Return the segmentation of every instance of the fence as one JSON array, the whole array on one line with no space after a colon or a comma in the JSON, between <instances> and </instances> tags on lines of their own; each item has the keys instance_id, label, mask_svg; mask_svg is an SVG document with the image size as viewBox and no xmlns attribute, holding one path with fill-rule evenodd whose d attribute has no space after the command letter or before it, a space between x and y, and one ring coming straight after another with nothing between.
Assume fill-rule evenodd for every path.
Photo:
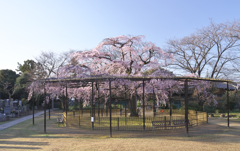
<instances>
[{"instance_id":1,"label":"fence","mask_svg":"<svg viewBox=\"0 0 240 151\"><path fill-rule=\"evenodd\" d=\"M89 109L87 113L87 111L83 111L85 114L80 113L76 111L74 112L71 111L67 113L67 118L65 112L63 113L64 117L64 122L67 127L79 127L84 129L105 130L109 130L110 124L110 117L99 115L101 116L95 116L94 121L95 122L91 122L90 112ZM143 125L144 125L142 117L132 117L118 116L119 114L119 110L115 109L112 110L112 115L113 115L111 119L112 130L143 130ZM164 123L165 122L166 124L166 121L170 122L170 125L173 125L173 121L176 120L185 120L185 117L182 111L174 111L172 116L162 114L162 117L161 115L153 117L154 116L146 116L145 119L145 130L151 130L153 129L152 125L152 121L160 121ZM189 111L188 117L189 121L189 122L192 126L196 126L207 123L207 114L208 113L204 112ZM166 126L163 126L156 129L171 129L174 127L168 126L164 125ZM186 126L178 126L180 127L175 127L178 128L183 128Z\"/></svg>"}]
</instances>

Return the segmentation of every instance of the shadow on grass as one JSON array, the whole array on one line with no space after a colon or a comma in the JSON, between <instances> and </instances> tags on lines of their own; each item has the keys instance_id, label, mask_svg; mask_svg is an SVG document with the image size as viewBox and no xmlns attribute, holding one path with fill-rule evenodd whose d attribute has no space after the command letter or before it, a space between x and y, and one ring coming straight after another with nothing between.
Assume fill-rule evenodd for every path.
<instances>
[{"instance_id":1,"label":"shadow on grass","mask_svg":"<svg viewBox=\"0 0 240 151\"><path fill-rule=\"evenodd\" d=\"M49 143L47 142L32 142L26 141L28 142L24 141L0 141L0 144L6 144L11 145L9 144L20 145L39 145L37 146L42 145L49 145Z\"/></svg>"},{"instance_id":2,"label":"shadow on grass","mask_svg":"<svg viewBox=\"0 0 240 151\"><path fill-rule=\"evenodd\" d=\"M19 149L28 150L26 149L31 150L42 149L39 147L20 147L6 146L0 146L0 149Z\"/></svg>"}]
</instances>

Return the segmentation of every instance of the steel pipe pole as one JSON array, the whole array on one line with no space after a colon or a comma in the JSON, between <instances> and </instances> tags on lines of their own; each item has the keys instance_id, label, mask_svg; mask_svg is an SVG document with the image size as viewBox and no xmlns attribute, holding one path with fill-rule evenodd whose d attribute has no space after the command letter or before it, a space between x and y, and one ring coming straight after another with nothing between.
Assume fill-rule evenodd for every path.
<instances>
[{"instance_id":1,"label":"steel pipe pole","mask_svg":"<svg viewBox=\"0 0 240 151\"><path fill-rule=\"evenodd\" d=\"M227 112L228 116L228 120L227 118L228 124L228 128L229 126L229 85L227 81L227 110L228 114Z\"/></svg>"},{"instance_id":2,"label":"steel pipe pole","mask_svg":"<svg viewBox=\"0 0 240 151\"><path fill-rule=\"evenodd\" d=\"M109 93L110 91L109 96L109 101L110 115L110 137L112 137L112 127L111 114L111 80L109 80Z\"/></svg>"},{"instance_id":3,"label":"steel pipe pole","mask_svg":"<svg viewBox=\"0 0 240 151\"><path fill-rule=\"evenodd\" d=\"M189 136L188 133L188 79L185 79L185 116L186 130L187 136Z\"/></svg>"}]
</instances>

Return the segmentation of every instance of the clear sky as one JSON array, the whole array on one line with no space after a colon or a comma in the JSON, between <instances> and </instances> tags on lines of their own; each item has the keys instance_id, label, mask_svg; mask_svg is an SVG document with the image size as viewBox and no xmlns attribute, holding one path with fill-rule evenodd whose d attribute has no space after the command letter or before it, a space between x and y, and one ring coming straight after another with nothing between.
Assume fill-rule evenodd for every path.
<instances>
[{"instance_id":1,"label":"clear sky","mask_svg":"<svg viewBox=\"0 0 240 151\"><path fill-rule=\"evenodd\" d=\"M10 69L15 70L17 67L17 62L22 63L28 59L33 59L40 54L41 51L53 51L57 53L70 50L70 49L79 50L91 49L97 45L105 38L123 35L146 35L145 41L151 41L160 47L164 47L168 39L173 38L180 38L189 35L199 28L209 25L210 19L217 23L236 20L240 18L239 0L174 0L0 0L0 69Z\"/></svg>"}]
</instances>

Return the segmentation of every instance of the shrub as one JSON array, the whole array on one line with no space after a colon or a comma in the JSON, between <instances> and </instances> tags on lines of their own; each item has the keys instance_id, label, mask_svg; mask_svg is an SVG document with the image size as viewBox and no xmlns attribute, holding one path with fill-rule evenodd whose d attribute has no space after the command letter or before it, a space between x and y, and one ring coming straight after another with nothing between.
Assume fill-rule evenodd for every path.
<instances>
[{"instance_id":1,"label":"shrub","mask_svg":"<svg viewBox=\"0 0 240 151\"><path fill-rule=\"evenodd\" d=\"M118 109L122 109L123 107L123 105L122 104L118 104L116 105Z\"/></svg>"},{"instance_id":2,"label":"shrub","mask_svg":"<svg viewBox=\"0 0 240 151\"><path fill-rule=\"evenodd\" d=\"M238 109L236 109L235 112L240 112L240 110Z\"/></svg>"},{"instance_id":3,"label":"shrub","mask_svg":"<svg viewBox=\"0 0 240 151\"><path fill-rule=\"evenodd\" d=\"M237 103L233 101L229 101L229 109L231 110L235 109L234 108ZM227 107L227 102L225 105L226 109Z\"/></svg>"},{"instance_id":4,"label":"shrub","mask_svg":"<svg viewBox=\"0 0 240 151\"><path fill-rule=\"evenodd\" d=\"M137 103L137 107L141 107L141 104L139 100Z\"/></svg>"},{"instance_id":5,"label":"shrub","mask_svg":"<svg viewBox=\"0 0 240 151\"><path fill-rule=\"evenodd\" d=\"M161 109L169 109L168 103L167 102L166 107L164 104L160 104Z\"/></svg>"},{"instance_id":6,"label":"shrub","mask_svg":"<svg viewBox=\"0 0 240 151\"><path fill-rule=\"evenodd\" d=\"M205 111L209 113L215 113L216 108L215 107L205 106L204 108L204 112Z\"/></svg>"},{"instance_id":7,"label":"shrub","mask_svg":"<svg viewBox=\"0 0 240 151\"><path fill-rule=\"evenodd\" d=\"M59 105L56 105L56 108L63 109L61 104L57 104Z\"/></svg>"},{"instance_id":8,"label":"shrub","mask_svg":"<svg viewBox=\"0 0 240 151\"><path fill-rule=\"evenodd\" d=\"M188 106L188 110L201 111L203 111L202 107L199 105L197 104L199 103L193 102L189 102ZM185 105L181 105L183 106L179 109L181 110L185 110Z\"/></svg>"},{"instance_id":9,"label":"shrub","mask_svg":"<svg viewBox=\"0 0 240 151\"><path fill-rule=\"evenodd\" d=\"M177 105L173 104L171 104L171 108L173 109L177 109Z\"/></svg>"},{"instance_id":10,"label":"shrub","mask_svg":"<svg viewBox=\"0 0 240 151\"><path fill-rule=\"evenodd\" d=\"M180 109L178 110L185 110L185 105L182 105Z\"/></svg>"}]
</instances>

